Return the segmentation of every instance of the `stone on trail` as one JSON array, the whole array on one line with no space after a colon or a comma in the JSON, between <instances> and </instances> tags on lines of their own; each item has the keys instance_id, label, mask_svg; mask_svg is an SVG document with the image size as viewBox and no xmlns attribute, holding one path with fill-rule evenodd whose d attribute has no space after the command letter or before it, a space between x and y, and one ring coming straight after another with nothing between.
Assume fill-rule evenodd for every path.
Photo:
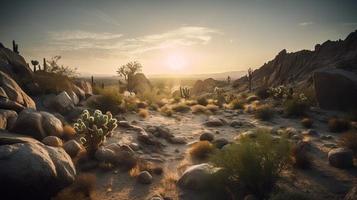
<instances>
[{"instance_id":1,"label":"stone on trail","mask_svg":"<svg viewBox=\"0 0 357 200\"><path fill-rule=\"evenodd\" d=\"M353 151L349 149L343 148L335 148L337 149L332 149L328 154L328 158L330 165L331 165L338 168L348 168L353 167Z\"/></svg>"},{"instance_id":2,"label":"stone on trail","mask_svg":"<svg viewBox=\"0 0 357 200\"><path fill-rule=\"evenodd\" d=\"M152 175L147 171L142 171L142 173L141 171L137 177L137 181L142 184L148 184L152 183Z\"/></svg>"}]
</instances>

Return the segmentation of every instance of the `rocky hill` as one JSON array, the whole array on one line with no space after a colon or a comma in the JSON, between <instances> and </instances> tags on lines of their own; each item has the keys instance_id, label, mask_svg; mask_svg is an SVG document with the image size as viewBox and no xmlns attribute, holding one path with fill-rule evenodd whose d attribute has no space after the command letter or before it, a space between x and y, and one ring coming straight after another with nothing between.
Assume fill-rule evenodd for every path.
<instances>
[{"instance_id":1,"label":"rocky hill","mask_svg":"<svg viewBox=\"0 0 357 200\"><path fill-rule=\"evenodd\" d=\"M357 30L348 35L345 40L332 41L328 40L322 44L316 44L314 50L303 50L296 52L288 53L285 49L278 53L278 55L272 60L266 63L258 69L253 72L253 87L256 88L264 84L268 86L273 86L291 84L307 85L312 86L312 75L314 71L323 68L338 68L356 73L357 71ZM235 81L236 86L241 89L246 89L247 77L243 77Z\"/></svg>"}]
</instances>

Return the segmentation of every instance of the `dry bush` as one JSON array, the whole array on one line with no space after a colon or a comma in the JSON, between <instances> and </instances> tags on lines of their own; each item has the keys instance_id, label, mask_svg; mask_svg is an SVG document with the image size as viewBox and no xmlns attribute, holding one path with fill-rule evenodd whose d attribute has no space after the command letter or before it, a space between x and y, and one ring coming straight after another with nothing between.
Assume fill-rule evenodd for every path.
<instances>
[{"instance_id":1,"label":"dry bush","mask_svg":"<svg viewBox=\"0 0 357 200\"><path fill-rule=\"evenodd\" d=\"M166 172L161 182L161 187L156 190L156 193L160 194L164 199L168 198L169 199L179 199L179 193L176 185L178 178L179 178L177 174L172 172L168 172L167 174Z\"/></svg>"},{"instance_id":2,"label":"dry bush","mask_svg":"<svg viewBox=\"0 0 357 200\"><path fill-rule=\"evenodd\" d=\"M207 113L207 108L205 106L201 105L195 105L191 107L192 113L197 114L202 114Z\"/></svg>"},{"instance_id":3,"label":"dry bush","mask_svg":"<svg viewBox=\"0 0 357 200\"><path fill-rule=\"evenodd\" d=\"M256 108L255 115L256 118L262 120L267 121L273 118L274 114L274 110L270 107L272 106L266 105L261 105Z\"/></svg>"},{"instance_id":4,"label":"dry bush","mask_svg":"<svg viewBox=\"0 0 357 200\"><path fill-rule=\"evenodd\" d=\"M346 131L350 129L351 125L350 121L349 121L345 119L335 118L333 118L328 121L328 127L331 132L342 132Z\"/></svg>"},{"instance_id":5,"label":"dry bush","mask_svg":"<svg viewBox=\"0 0 357 200\"><path fill-rule=\"evenodd\" d=\"M64 125L63 128L63 139L65 140L69 140L74 138L76 134L76 132L72 126L70 125Z\"/></svg>"},{"instance_id":6,"label":"dry bush","mask_svg":"<svg viewBox=\"0 0 357 200\"><path fill-rule=\"evenodd\" d=\"M147 109L139 109L138 115L143 118L147 118L149 115L149 113Z\"/></svg>"},{"instance_id":7,"label":"dry bush","mask_svg":"<svg viewBox=\"0 0 357 200\"><path fill-rule=\"evenodd\" d=\"M270 97L269 88L265 87L263 87L259 88L256 92L256 95L261 99L268 99L266 98Z\"/></svg>"},{"instance_id":8,"label":"dry bush","mask_svg":"<svg viewBox=\"0 0 357 200\"><path fill-rule=\"evenodd\" d=\"M177 104L176 104L172 106L172 110L175 112L180 112L182 113L190 111L190 107L188 106L184 103L179 103Z\"/></svg>"},{"instance_id":9,"label":"dry bush","mask_svg":"<svg viewBox=\"0 0 357 200\"><path fill-rule=\"evenodd\" d=\"M197 101L193 100L185 100L185 102L184 103L188 106L192 106L197 105Z\"/></svg>"},{"instance_id":10,"label":"dry bush","mask_svg":"<svg viewBox=\"0 0 357 200\"><path fill-rule=\"evenodd\" d=\"M196 143L192 145L193 146L189 149L189 153L192 158L199 159L204 159L208 157L214 150L214 145L207 141L200 141Z\"/></svg>"},{"instance_id":11,"label":"dry bush","mask_svg":"<svg viewBox=\"0 0 357 200\"><path fill-rule=\"evenodd\" d=\"M292 99L286 100L286 102L284 104L284 111L287 116L293 117L304 116L309 109L309 104L307 101L303 100L302 100L298 97L293 97Z\"/></svg>"},{"instance_id":12,"label":"dry bush","mask_svg":"<svg viewBox=\"0 0 357 200\"><path fill-rule=\"evenodd\" d=\"M217 112L219 110L219 106L212 104L208 104L206 107L206 109L212 112L213 113Z\"/></svg>"},{"instance_id":13,"label":"dry bush","mask_svg":"<svg viewBox=\"0 0 357 200\"><path fill-rule=\"evenodd\" d=\"M146 161L142 160L141 160L137 162L137 163L134 167L130 169L129 173L131 177L135 177L139 175L141 171L147 171L151 174L161 175L163 172L163 171L162 167L158 166L158 165L151 162Z\"/></svg>"},{"instance_id":14,"label":"dry bush","mask_svg":"<svg viewBox=\"0 0 357 200\"><path fill-rule=\"evenodd\" d=\"M303 169L310 168L312 164L311 157L308 152L308 144L303 142L302 142L293 146L291 150L292 162L294 167Z\"/></svg>"},{"instance_id":15,"label":"dry bush","mask_svg":"<svg viewBox=\"0 0 357 200\"><path fill-rule=\"evenodd\" d=\"M160 108L164 106L170 102L165 98L162 99L160 99L157 103L157 104Z\"/></svg>"},{"instance_id":16,"label":"dry bush","mask_svg":"<svg viewBox=\"0 0 357 200\"><path fill-rule=\"evenodd\" d=\"M302 126L304 126L306 128L311 128L313 125L313 120L309 118L303 118L301 121Z\"/></svg>"},{"instance_id":17,"label":"dry bush","mask_svg":"<svg viewBox=\"0 0 357 200\"><path fill-rule=\"evenodd\" d=\"M197 99L197 103L200 105L206 106L208 103L208 101L206 97L200 97Z\"/></svg>"},{"instance_id":18,"label":"dry bush","mask_svg":"<svg viewBox=\"0 0 357 200\"><path fill-rule=\"evenodd\" d=\"M355 156L357 155L357 132L349 131L349 132L342 134L339 139L339 145L347 148L352 150L353 151Z\"/></svg>"},{"instance_id":19,"label":"dry bush","mask_svg":"<svg viewBox=\"0 0 357 200\"><path fill-rule=\"evenodd\" d=\"M95 175L91 174L81 174L76 177L76 179L73 184L59 192L56 197L53 198L53 200L83 200L94 199L94 191L96 182L96 178Z\"/></svg>"},{"instance_id":20,"label":"dry bush","mask_svg":"<svg viewBox=\"0 0 357 200\"><path fill-rule=\"evenodd\" d=\"M172 111L171 107L170 107L166 105L162 107L158 110L162 113L160 114L162 114L166 116L171 117L173 115L173 111Z\"/></svg>"},{"instance_id":21,"label":"dry bush","mask_svg":"<svg viewBox=\"0 0 357 200\"><path fill-rule=\"evenodd\" d=\"M53 93L58 93L64 91L65 91L69 92L73 90L73 86L72 79L66 76L58 74L41 71L37 71L34 75L34 79L37 84L41 87L39 87L41 91L40 92L44 94Z\"/></svg>"},{"instance_id":22,"label":"dry bush","mask_svg":"<svg viewBox=\"0 0 357 200\"><path fill-rule=\"evenodd\" d=\"M245 101L241 99L237 98L233 100L232 100L229 105L230 105L230 108L233 109L244 109Z\"/></svg>"},{"instance_id":23,"label":"dry bush","mask_svg":"<svg viewBox=\"0 0 357 200\"><path fill-rule=\"evenodd\" d=\"M105 113L105 112L109 111L114 114L116 114L121 110L120 107L123 101L123 96L117 91L113 89L107 88L109 89L97 89L100 96L99 96L95 99L93 99L87 103L90 108L100 110Z\"/></svg>"}]
</instances>

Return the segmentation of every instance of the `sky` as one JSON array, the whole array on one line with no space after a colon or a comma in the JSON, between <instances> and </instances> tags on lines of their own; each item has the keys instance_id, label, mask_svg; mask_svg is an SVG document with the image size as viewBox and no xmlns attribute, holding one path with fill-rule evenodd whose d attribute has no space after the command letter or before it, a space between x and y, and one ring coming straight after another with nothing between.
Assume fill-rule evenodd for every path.
<instances>
[{"instance_id":1,"label":"sky","mask_svg":"<svg viewBox=\"0 0 357 200\"><path fill-rule=\"evenodd\" d=\"M118 67L130 61L139 61L143 66L143 72L149 74L196 74L246 70L248 68L258 68L266 62L274 58L277 53L284 49L290 52L306 49L313 49L316 44L329 40L343 39L351 32L357 29L357 0L351 0L214 0L104 0L100 1L86 0L41 1L37 0L0 0L0 41L6 46L11 48L11 43L14 38L19 45L20 54L24 56L27 61L47 59L57 55L63 56L59 63L67 66L76 67L81 74L103 74L114 75Z\"/></svg>"}]
</instances>

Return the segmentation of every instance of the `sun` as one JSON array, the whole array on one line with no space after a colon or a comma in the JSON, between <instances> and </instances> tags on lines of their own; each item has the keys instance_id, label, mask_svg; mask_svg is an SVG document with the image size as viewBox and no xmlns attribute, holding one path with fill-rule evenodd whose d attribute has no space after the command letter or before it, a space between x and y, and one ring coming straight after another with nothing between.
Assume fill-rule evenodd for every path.
<instances>
[{"instance_id":1,"label":"sun","mask_svg":"<svg viewBox=\"0 0 357 200\"><path fill-rule=\"evenodd\" d=\"M187 64L187 62L185 58L182 54L176 53L168 55L167 60L167 64L170 69L174 71L182 71L185 67Z\"/></svg>"}]
</instances>

